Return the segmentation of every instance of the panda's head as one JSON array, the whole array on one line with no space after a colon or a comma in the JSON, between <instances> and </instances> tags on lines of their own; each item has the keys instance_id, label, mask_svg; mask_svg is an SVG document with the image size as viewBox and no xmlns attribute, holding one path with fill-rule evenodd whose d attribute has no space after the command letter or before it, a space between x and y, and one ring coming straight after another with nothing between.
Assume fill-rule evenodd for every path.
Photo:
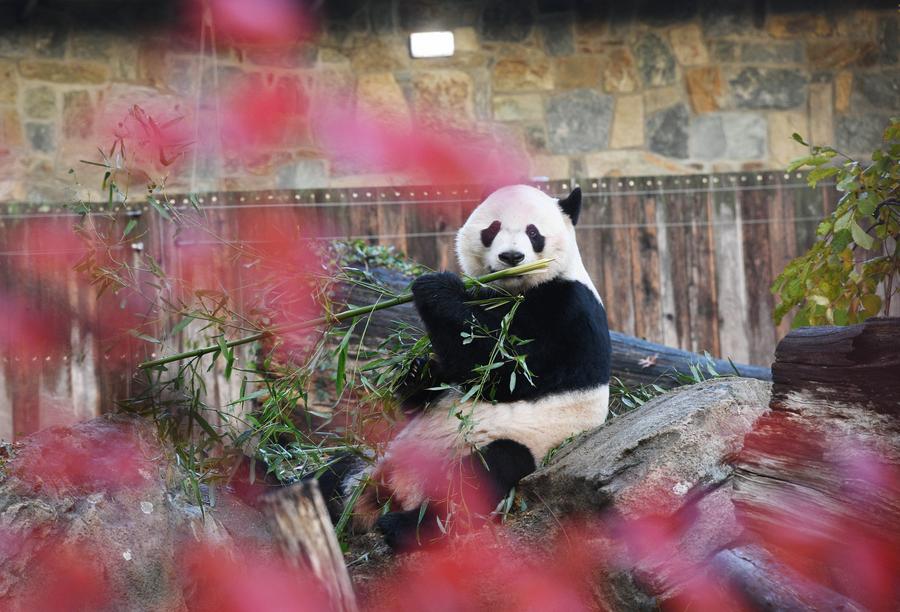
<instances>
[{"instance_id":1,"label":"panda's head","mask_svg":"<svg viewBox=\"0 0 900 612\"><path fill-rule=\"evenodd\" d=\"M554 259L547 268L541 272L499 281L507 290L521 290L559 276L570 278L581 277L584 270L575 240L575 227L581 208L581 191L577 187L566 199L558 200L531 186L515 185L502 188L490 194L472 213L457 235L456 250L462 271L469 276L477 276L546 258Z\"/></svg>"}]
</instances>

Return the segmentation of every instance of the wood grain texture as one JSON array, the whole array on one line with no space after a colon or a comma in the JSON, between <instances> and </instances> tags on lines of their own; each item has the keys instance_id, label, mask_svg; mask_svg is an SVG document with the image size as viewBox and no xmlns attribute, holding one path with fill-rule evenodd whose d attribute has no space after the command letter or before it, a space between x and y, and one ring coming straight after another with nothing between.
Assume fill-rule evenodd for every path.
<instances>
[{"instance_id":1,"label":"wood grain texture","mask_svg":"<svg viewBox=\"0 0 900 612\"><path fill-rule=\"evenodd\" d=\"M316 480L306 480L280 489L264 497L264 511L269 518L275 538L284 557L295 566L309 569L321 582L329 596L334 610L346 612L355 612L358 608L351 581L325 504Z\"/></svg>"}]
</instances>

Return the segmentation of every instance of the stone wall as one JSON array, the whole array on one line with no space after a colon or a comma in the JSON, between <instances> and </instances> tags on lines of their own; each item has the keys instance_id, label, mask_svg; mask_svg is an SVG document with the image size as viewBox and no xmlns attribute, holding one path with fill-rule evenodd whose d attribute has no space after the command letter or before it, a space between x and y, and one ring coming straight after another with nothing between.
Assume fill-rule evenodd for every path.
<instances>
[{"instance_id":1,"label":"stone wall","mask_svg":"<svg viewBox=\"0 0 900 612\"><path fill-rule=\"evenodd\" d=\"M789 137L796 130L816 143L834 143L849 153L862 154L876 146L890 114L900 110L900 50L895 2L796 3L776 1L598 2L456 2L432 0L327 1L318 16L321 32L317 41L273 53L260 49L221 45L215 59L198 55L195 39L162 26L97 28L70 8L38 13L21 24L0 30L0 200L65 200L73 182L68 172L101 143L101 107L153 98L190 110L219 82L238 74L258 75L262 86L326 86L366 111L428 122L436 117L460 127L501 130L529 154L532 175L550 177L662 174L780 168L804 150ZM187 187L197 189L297 188L396 182L397 177L359 174L325 160L311 128L269 150L197 165ZM458 52L452 58L411 60L406 46L410 30L453 29Z\"/></svg>"}]
</instances>

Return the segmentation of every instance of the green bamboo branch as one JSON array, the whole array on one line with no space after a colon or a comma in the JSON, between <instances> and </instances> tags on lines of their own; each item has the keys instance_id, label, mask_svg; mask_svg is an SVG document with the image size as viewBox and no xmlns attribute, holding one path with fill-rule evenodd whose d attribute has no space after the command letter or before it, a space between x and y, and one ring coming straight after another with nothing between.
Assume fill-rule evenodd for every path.
<instances>
[{"instance_id":1,"label":"green bamboo branch","mask_svg":"<svg viewBox=\"0 0 900 612\"><path fill-rule=\"evenodd\" d=\"M223 343L226 349L258 341L282 333L328 324L332 324L403 304L412 301L413 297L412 293L404 293L394 298L371 305L349 309L329 316L324 316L290 325L277 327ZM497 271L475 278L467 278L463 281L468 286L488 283L493 281L523 275L547 268L552 259L541 259L533 262ZM142 369L153 368L174 362L201 356L221 350L221 345L216 344L140 363L138 367Z\"/></svg>"}]
</instances>

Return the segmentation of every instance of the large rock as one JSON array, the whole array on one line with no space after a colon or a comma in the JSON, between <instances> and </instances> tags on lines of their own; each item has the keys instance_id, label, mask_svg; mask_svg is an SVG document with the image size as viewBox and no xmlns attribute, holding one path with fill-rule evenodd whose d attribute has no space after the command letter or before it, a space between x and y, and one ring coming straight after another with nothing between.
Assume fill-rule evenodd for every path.
<instances>
[{"instance_id":1,"label":"large rock","mask_svg":"<svg viewBox=\"0 0 900 612\"><path fill-rule=\"evenodd\" d=\"M768 408L770 383L750 379L724 378L680 388L652 400L640 409L617 418L577 439L562 449L548 466L521 482L522 493L536 506L557 512L597 511L612 505L623 515L646 514L645 500L648 491L664 491L653 511L670 513L680 508L692 490L712 486L724 480L731 472L725 459L738 449L745 434L751 430L755 422Z\"/></svg>"},{"instance_id":2,"label":"large rock","mask_svg":"<svg viewBox=\"0 0 900 612\"><path fill-rule=\"evenodd\" d=\"M0 479L0 593L0 607L6 610L50 609L65 605L72 609L185 610L187 606L180 568L181 556L198 546L198 538L205 536L219 542L252 541L271 552L271 539L262 516L227 493L216 496L216 507L202 510L183 492L183 473L163 459L172 452L159 445L153 425L123 417L96 418L70 427L52 427L27 438L12 448Z\"/></svg>"}]
</instances>

